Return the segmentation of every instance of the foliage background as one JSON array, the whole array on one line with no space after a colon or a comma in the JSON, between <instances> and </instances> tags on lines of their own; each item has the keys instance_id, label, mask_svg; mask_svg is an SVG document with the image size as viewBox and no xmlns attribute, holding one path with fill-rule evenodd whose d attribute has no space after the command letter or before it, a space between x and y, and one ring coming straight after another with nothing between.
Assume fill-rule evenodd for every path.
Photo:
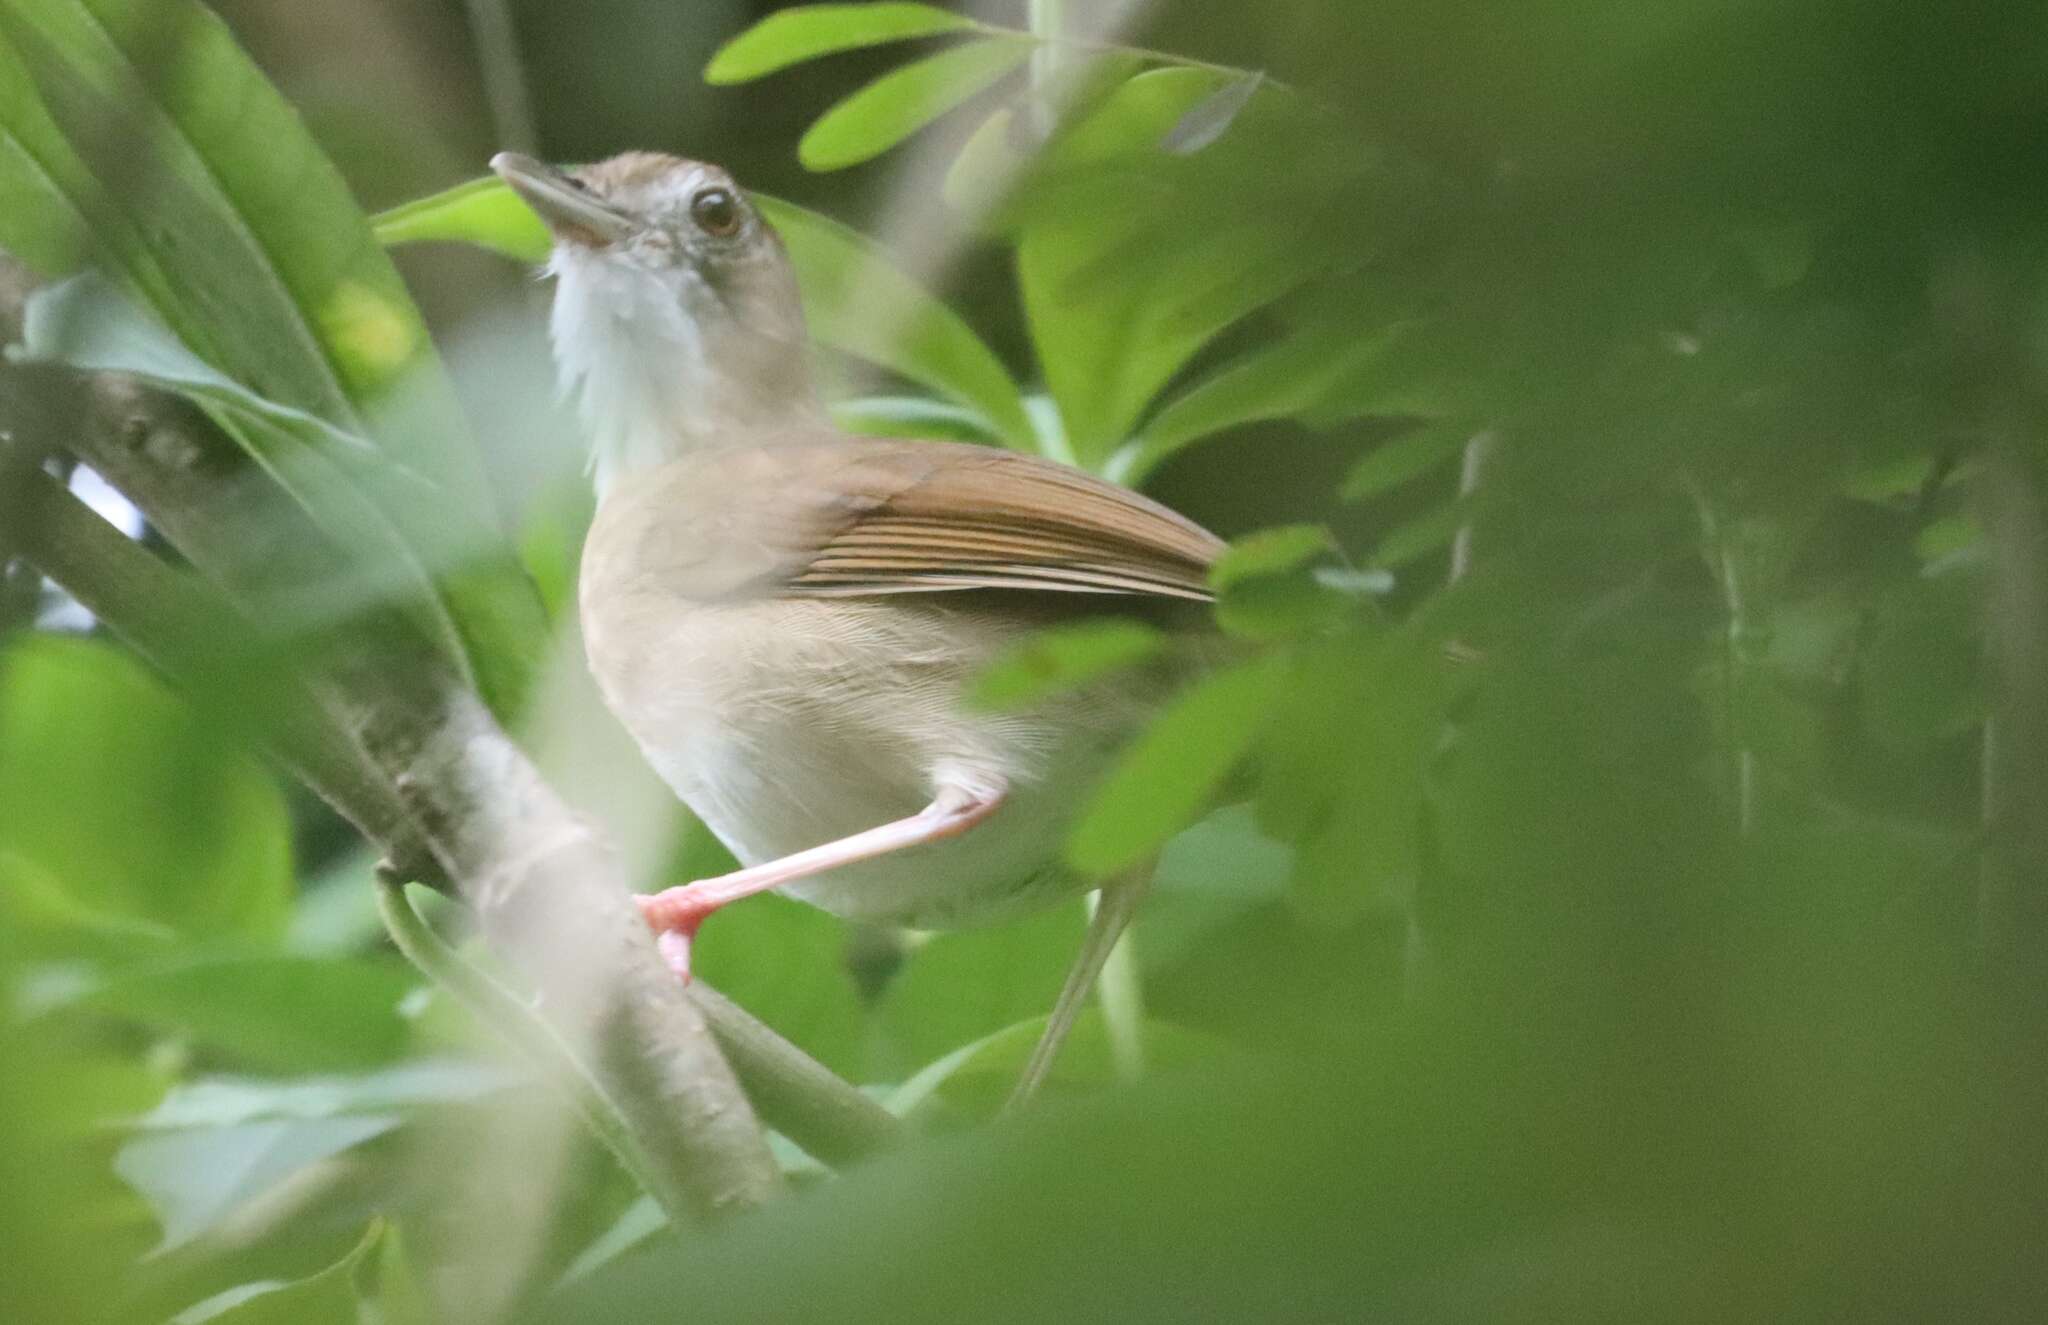
<instances>
[{"instance_id":1,"label":"foliage background","mask_svg":"<svg viewBox=\"0 0 2048 1325\"><path fill-rule=\"evenodd\" d=\"M156 327L154 364L314 511L354 568L305 614L219 648L201 683L176 694L12 561L0 664L0 974L9 1002L0 1097L0 1312L11 1319L320 1318L964 1317L1574 1319L2037 1316L2048 775L2048 459L2043 449L2048 17L2028 4L1565 2L978 8L978 19L1144 50L1015 46L1006 76L935 119L944 95L856 103L821 144L806 131L846 95L968 36L866 47L713 87L699 73L770 4L221 4L226 23L369 213L469 180L521 121L475 24L509 16L539 149L562 161L651 146L725 162L748 185L861 229L959 315L951 320L813 236L809 297L833 391L864 423L1040 447L1133 481L1236 540L1218 618L1256 659L1176 705L1069 849L1103 867L1174 837L1136 940L1150 1072L1121 1083L1091 1021L1042 1113L987 1122L1080 933L1080 905L1000 930L932 937L861 933L772 897L723 915L700 945L705 976L834 1069L911 1111L920 1140L836 1177L785 1145L795 1196L717 1229L662 1233L638 1191L510 1054L387 949L355 834L260 756L278 660L319 660L366 607L393 602L460 657L566 793L670 878L716 868L717 847L673 813L589 695L560 628L586 497L539 343L541 292L502 254L441 242L393 250L440 363L375 258L336 239L363 225L286 120L269 121L232 61L184 69L163 101L237 151L209 175L248 206L292 297L265 304L239 277L165 139L95 78L93 22L147 24L181 5L0 3L0 146L74 161L69 215L1 155L0 243L48 278L90 259L138 303L93 302L53 351L92 367L92 327ZM299 377L269 328L309 325L334 369ZM490 203L423 223L448 238L519 224ZM1093 656L1073 642L1034 662L1057 679ZM1242 802L1200 817L1233 767Z\"/></svg>"}]
</instances>

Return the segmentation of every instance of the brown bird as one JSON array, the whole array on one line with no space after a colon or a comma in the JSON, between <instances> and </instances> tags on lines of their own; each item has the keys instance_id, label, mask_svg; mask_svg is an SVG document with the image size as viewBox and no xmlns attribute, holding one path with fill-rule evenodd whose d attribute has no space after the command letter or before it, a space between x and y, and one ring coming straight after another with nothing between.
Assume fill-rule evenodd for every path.
<instances>
[{"instance_id":1,"label":"brown bird","mask_svg":"<svg viewBox=\"0 0 2048 1325\"><path fill-rule=\"evenodd\" d=\"M689 944L703 918L730 902L772 888L849 919L926 928L966 927L1021 914L1092 886L1060 863L1064 833L1118 747L1147 719L1175 679L1160 668L1121 674L1024 713L975 711L962 692L991 662L1042 627L1092 611L1160 611L1210 598L1206 571L1223 546L1211 533L1147 498L1064 465L991 447L853 437L832 424L812 386L798 289L783 242L721 168L637 151L569 171L506 152L491 166L552 229L553 352L589 433L599 505L583 556L579 601L589 663L608 704L672 788L744 867L638 899L669 963L687 977ZM1087 938L1018 1089L1022 1099L1043 1076L1144 888L1138 876L1106 884Z\"/></svg>"}]
</instances>

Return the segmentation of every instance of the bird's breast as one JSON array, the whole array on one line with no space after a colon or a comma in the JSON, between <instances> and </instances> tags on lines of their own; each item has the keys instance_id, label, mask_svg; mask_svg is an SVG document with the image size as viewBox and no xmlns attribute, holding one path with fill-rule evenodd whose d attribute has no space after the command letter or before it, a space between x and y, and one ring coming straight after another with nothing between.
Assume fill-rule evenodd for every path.
<instances>
[{"instance_id":1,"label":"bird's breast","mask_svg":"<svg viewBox=\"0 0 2048 1325\"><path fill-rule=\"evenodd\" d=\"M966 685L1027 626L956 609L933 594L889 599L689 601L648 589L594 592L586 579L582 618L590 664L606 700L662 777L744 864L760 863L916 813L931 801L942 776L1009 788L1003 809L968 834L792 884L784 891L844 917L949 928L1010 915L1082 886L1057 864L1066 825L1131 721L1099 700L1081 699L1025 715L976 712L961 701Z\"/></svg>"}]
</instances>

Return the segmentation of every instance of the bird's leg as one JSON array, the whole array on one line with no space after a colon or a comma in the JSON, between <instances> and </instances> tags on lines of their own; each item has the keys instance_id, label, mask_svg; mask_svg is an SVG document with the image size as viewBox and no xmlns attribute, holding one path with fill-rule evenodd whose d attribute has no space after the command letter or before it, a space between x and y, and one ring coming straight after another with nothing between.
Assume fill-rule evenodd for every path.
<instances>
[{"instance_id":1,"label":"bird's leg","mask_svg":"<svg viewBox=\"0 0 2048 1325\"><path fill-rule=\"evenodd\" d=\"M1117 943L1129 925L1151 881L1152 863L1103 883L1080 950L1057 997L1046 1026L1004 1108L1007 1113L1024 1105L1041 1085Z\"/></svg>"},{"instance_id":2,"label":"bird's leg","mask_svg":"<svg viewBox=\"0 0 2048 1325\"><path fill-rule=\"evenodd\" d=\"M635 898L644 917L657 936L657 945L670 968L687 981L689 970L689 947L698 928L709 915L734 901L810 876L914 846L939 841L965 832L992 814L1005 799L1002 791L969 790L958 785L943 785L930 805L915 815L754 866Z\"/></svg>"}]
</instances>

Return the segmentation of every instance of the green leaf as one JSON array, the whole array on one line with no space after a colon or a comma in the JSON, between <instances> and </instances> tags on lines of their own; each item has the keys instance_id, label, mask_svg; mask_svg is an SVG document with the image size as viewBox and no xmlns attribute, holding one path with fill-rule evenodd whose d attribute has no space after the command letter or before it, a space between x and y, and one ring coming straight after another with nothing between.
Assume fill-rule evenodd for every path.
<instances>
[{"instance_id":1,"label":"green leaf","mask_svg":"<svg viewBox=\"0 0 2048 1325\"><path fill-rule=\"evenodd\" d=\"M1176 155L1192 155L1211 145L1223 136L1266 81L1262 70L1236 79L1213 92L1182 115L1162 141L1163 150Z\"/></svg>"},{"instance_id":2,"label":"green leaf","mask_svg":"<svg viewBox=\"0 0 2048 1325\"><path fill-rule=\"evenodd\" d=\"M831 915L777 895L754 900L723 912L693 953L693 965L711 984L833 1070L856 1077L863 1068L867 1037L866 1010L844 960L847 928Z\"/></svg>"},{"instance_id":3,"label":"green leaf","mask_svg":"<svg viewBox=\"0 0 2048 1325\"><path fill-rule=\"evenodd\" d=\"M1030 57L1030 43L1006 38L973 41L916 61L880 77L827 110L804 135L797 150L805 167L818 171L840 169L872 159L997 82Z\"/></svg>"},{"instance_id":4,"label":"green leaf","mask_svg":"<svg viewBox=\"0 0 2048 1325\"><path fill-rule=\"evenodd\" d=\"M169 1325L335 1325L357 1325L363 1318L357 1277L385 1237L385 1224L373 1221L359 1243L341 1260L314 1275L295 1281L266 1280L239 1285L206 1299L174 1316Z\"/></svg>"},{"instance_id":5,"label":"green leaf","mask_svg":"<svg viewBox=\"0 0 2048 1325\"><path fill-rule=\"evenodd\" d=\"M1347 609L1346 595L1324 584L1320 575L1309 574L1308 563L1338 550L1327 528L1311 525L1291 525L1260 531L1236 540L1210 570L1210 584L1218 591L1217 621L1226 631L1241 638L1268 640L1322 627Z\"/></svg>"},{"instance_id":6,"label":"green leaf","mask_svg":"<svg viewBox=\"0 0 2048 1325\"><path fill-rule=\"evenodd\" d=\"M0 854L31 866L78 912L186 937L273 940L283 932L293 892L290 825L283 800L270 777L131 658L106 644L42 635L25 639L0 655Z\"/></svg>"},{"instance_id":7,"label":"green leaf","mask_svg":"<svg viewBox=\"0 0 2048 1325\"><path fill-rule=\"evenodd\" d=\"M361 959L317 959L245 955L196 955L155 963L97 981L76 992L64 1007L118 1017L180 1037L255 1069L282 1071L345 1071L387 1064L405 1049L410 1033L398 1007L417 982L400 966Z\"/></svg>"},{"instance_id":8,"label":"green leaf","mask_svg":"<svg viewBox=\"0 0 2048 1325\"><path fill-rule=\"evenodd\" d=\"M535 212L496 176L485 176L381 212L371 219L376 238L387 247L417 241L445 240L468 243L526 263L544 262L553 244L547 228Z\"/></svg>"},{"instance_id":9,"label":"green leaf","mask_svg":"<svg viewBox=\"0 0 2048 1325\"><path fill-rule=\"evenodd\" d=\"M742 83L824 55L939 34L979 30L981 26L970 19L930 5L884 2L801 5L776 11L721 47L704 70L705 82L717 85Z\"/></svg>"},{"instance_id":10,"label":"green leaf","mask_svg":"<svg viewBox=\"0 0 2048 1325\"><path fill-rule=\"evenodd\" d=\"M926 1066L891 1093L887 1103L892 1112L913 1116L939 1101L971 1117L992 1117L1008 1098L1045 1027L1046 1016L1036 1016L1015 1023L949 1053ZM1110 1035L1099 1006L1090 1006L1079 1015L1042 1088L1050 1096L1099 1090L1117 1083L1118 1073ZM1218 1055L1223 1042L1198 1032L1153 1019L1142 1023L1143 1056L1148 1070L1171 1069Z\"/></svg>"},{"instance_id":11,"label":"green leaf","mask_svg":"<svg viewBox=\"0 0 2048 1325\"><path fill-rule=\"evenodd\" d=\"M1453 501L1397 526L1382 538L1373 551L1371 562L1375 567L1394 567L1439 551L1454 541L1459 527L1471 518L1470 503Z\"/></svg>"},{"instance_id":12,"label":"green leaf","mask_svg":"<svg viewBox=\"0 0 2048 1325\"><path fill-rule=\"evenodd\" d=\"M1328 259L1310 237L1311 211L1276 196L1254 211L1232 206L1209 158L1176 158L1159 154L1157 144L1179 118L1217 86L1217 75L1171 68L1149 72L1124 83L1053 145L1023 188L1023 197L1044 196L1022 214L1017 264L1026 314L1045 374L1080 462L1093 469L1119 449L1150 401L1217 332L1288 292Z\"/></svg>"},{"instance_id":13,"label":"green leaf","mask_svg":"<svg viewBox=\"0 0 2048 1325\"><path fill-rule=\"evenodd\" d=\"M9 200L0 210L0 247L42 274L51 275L72 271L88 251L91 240L88 220L67 194L64 185L51 174L54 165L69 159L60 134L43 111L28 76L4 42L0 40L0 197Z\"/></svg>"},{"instance_id":14,"label":"green leaf","mask_svg":"<svg viewBox=\"0 0 2048 1325\"><path fill-rule=\"evenodd\" d=\"M1297 524L1261 530L1234 540L1211 568L1209 574L1210 585L1220 592L1245 581L1259 577L1284 574L1299 569L1313 559L1334 550L1335 542L1329 530L1321 525Z\"/></svg>"},{"instance_id":15,"label":"green leaf","mask_svg":"<svg viewBox=\"0 0 2048 1325\"><path fill-rule=\"evenodd\" d=\"M376 454L376 445L363 436L294 407L264 398L201 360L98 273L88 271L33 293L24 306L20 356L27 361L59 362L89 372L120 372L224 409L250 415L327 449L335 457L358 461Z\"/></svg>"},{"instance_id":16,"label":"green leaf","mask_svg":"<svg viewBox=\"0 0 2048 1325\"><path fill-rule=\"evenodd\" d=\"M364 1113L394 1113L424 1105L470 1103L511 1088L523 1079L500 1065L472 1060L443 1058L413 1060L365 1074L274 1078L211 1076L179 1083L133 1125L142 1132L232 1126L258 1121L309 1120Z\"/></svg>"},{"instance_id":17,"label":"green leaf","mask_svg":"<svg viewBox=\"0 0 2048 1325\"><path fill-rule=\"evenodd\" d=\"M1166 637L1156 628L1134 619L1106 618L1044 629L1007 651L978 676L968 691L969 703L990 710L1017 709L1042 702L1111 673L1152 658L1165 647Z\"/></svg>"},{"instance_id":18,"label":"green leaf","mask_svg":"<svg viewBox=\"0 0 2048 1325\"><path fill-rule=\"evenodd\" d=\"M1261 658L1214 673L1179 696L1124 753L1073 830L1065 849L1068 863L1088 875L1102 878L1137 864L1201 815L1252 743L1285 675L1278 659Z\"/></svg>"},{"instance_id":19,"label":"green leaf","mask_svg":"<svg viewBox=\"0 0 2048 1325\"><path fill-rule=\"evenodd\" d=\"M1355 326L1334 324L1305 329L1228 363L1161 407L1143 429L1118 475L1126 482L1138 483L1166 459L1194 441L1250 422L1301 417L1315 412L1324 426L1364 411L1342 405L1330 410L1333 395L1386 347L1385 337L1360 336Z\"/></svg>"},{"instance_id":20,"label":"green leaf","mask_svg":"<svg viewBox=\"0 0 2048 1325\"><path fill-rule=\"evenodd\" d=\"M876 245L851 229L815 212L775 198L751 195L787 244L803 292L807 319L818 340L940 392L986 416L988 430L1012 446L1029 448L1033 434L1016 384L990 349L957 314L896 266Z\"/></svg>"},{"instance_id":21,"label":"green leaf","mask_svg":"<svg viewBox=\"0 0 2048 1325\"><path fill-rule=\"evenodd\" d=\"M518 570L491 504L491 485L419 315L344 184L299 120L215 17L189 0L0 0L4 130L33 153L46 186L9 205L35 207L48 227L60 211L82 218L94 241L94 259L143 301L192 353L257 396L373 439L396 464L427 483L375 494L438 582L406 586L414 597L438 598L458 640L448 647L502 712L515 703L540 647L543 624L536 599Z\"/></svg>"},{"instance_id":22,"label":"green leaf","mask_svg":"<svg viewBox=\"0 0 2048 1325\"><path fill-rule=\"evenodd\" d=\"M859 435L984 443L994 440L986 418L978 412L964 407L919 396L871 396L833 402L830 412L842 430Z\"/></svg>"},{"instance_id":23,"label":"green leaf","mask_svg":"<svg viewBox=\"0 0 2048 1325\"><path fill-rule=\"evenodd\" d=\"M1378 495L1444 464L1459 453L1473 432L1472 428L1451 424L1431 424L1401 435L1371 450L1353 466L1340 485L1339 496L1344 501L1359 501Z\"/></svg>"},{"instance_id":24,"label":"green leaf","mask_svg":"<svg viewBox=\"0 0 2048 1325\"><path fill-rule=\"evenodd\" d=\"M559 1283L567 1284L585 1277L641 1245L669 1226L667 1216L652 1198L643 1195L632 1202L609 1227L579 1253L562 1273Z\"/></svg>"},{"instance_id":25,"label":"green leaf","mask_svg":"<svg viewBox=\"0 0 2048 1325\"><path fill-rule=\"evenodd\" d=\"M168 1252L206 1234L252 1200L272 1190L309 1167L393 1130L402 1120L396 1115L354 1115L310 1120L276 1120L148 1134L123 1146L114 1159L114 1171L149 1201L163 1234L154 1254Z\"/></svg>"},{"instance_id":26,"label":"green leaf","mask_svg":"<svg viewBox=\"0 0 2048 1325\"><path fill-rule=\"evenodd\" d=\"M980 929L933 934L917 943L881 997L876 1014L888 1057L876 1075L883 1080L899 1079L941 1055L1023 1019L1044 1014L1050 1008L1079 949L1086 923L1080 897L1068 903L1018 922Z\"/></svg>"},{"instance_id":27,"label":"green leaf","mask_svg":"<svg viewBox=\"0 0 2048 1325\"><path fill-rule=\"evenodd\" d=\"M435 1325L445 1319L445 1314L437 1309L398 1224L386 1225L377 1253L375 1268L374 1315L367 1309L358 1313L368 1325Z\"/></svg>"}]
</instances>

